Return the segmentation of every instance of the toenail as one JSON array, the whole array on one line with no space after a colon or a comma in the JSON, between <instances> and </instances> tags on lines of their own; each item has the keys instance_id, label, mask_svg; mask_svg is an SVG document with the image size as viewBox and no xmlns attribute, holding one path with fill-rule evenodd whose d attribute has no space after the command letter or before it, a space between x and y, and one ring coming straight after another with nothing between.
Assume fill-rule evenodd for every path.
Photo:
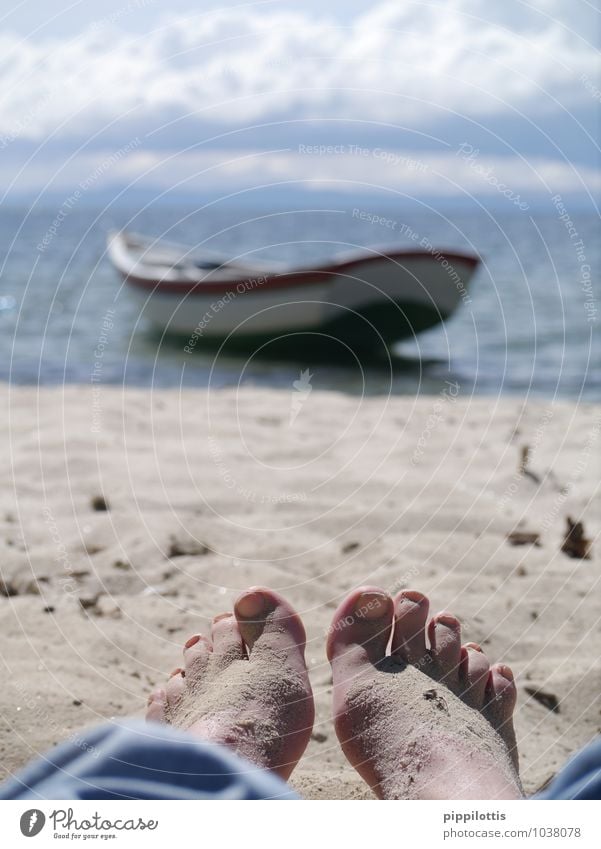
<instances>
[{"instance_id":1,"label":"toenail","mask_svg":"<svg viewBox=\"0 0 601 849\"><path fill-rule=\"evenodd\" d=\"M396 617L401 618L418 610L421 606L420 602L408 597L403 596L398 600L396 608Z\"/></svg>"},{"instance_id":2,"label":"toenail","mask_svg":"<svg viewBox=\"0 0 601 849\"><path fill-rule=\"evenodd\" d=\"M234 615L231 613L227 612L218 615L213 618L213 624L215 624L222 620L226 618L230 618Z\"/></svg>"},{"instance_id":3,"label":"toenail","mask_svg":"<svg viewBox=\"0 0 601 849\"><path fill-rule=\"evenodd\" d=\"M184 675L184 670L181 668L177 668L171 672L169 677L171 678L179 674Z\"/></svg>"},{"instance_id":4,"label":"toenail","mask_svg":"<svg viewBox=\"0 0 601 849\"><path fill-rule=\"evenodd\" d=\"M243 618L251 619L257 617L264 611L265 605L265 598L260 592L252 592L241 597L236 603L235 607L238 614Z\"/></svg>"},{"instance_id":5,"label":"toenail","mask_svg":"<svg viewBox=\"0 0 601 849\"><path fill-rule=\"evenodd\" d=\"M187 640L184 646L185 650L193 646L200 641L201 638L200 635L194 635Z\"/></svg>"},{"instance_id":6,"label":"toenail","mask_svg":"<svg viewBox=\"0 0 601 849\"><path fill-rule=\"evenodd\" d=\"M465 643L465 647L468 649L483 653L483 650L479 644L473 642Z\"/></svg>"},{"instance_id":7,"label":"toenail","mask_svg":"<svg viewBox=\"0 0 601 849\"><path fill-rule=\"evenodd\" d=\"M354 610L356 616L370 620L382 617L388 610L388 597L384 593L372 592L366 592L359 595L355 603Z\"/></svg>"},{"instance_id":8,"label":"toenail","mask_svg":"<svg viewBox=\"0 0 601 849\"><path fill-rule=\"evenodd\" d=\"M437 616L435 622L436 626L441 625L449 628L456 629L460 627L457 618L451 615L443 613Z\"/></svg>"},{"instance_id":9,"label":"toenail","mask_svg":"<svg viewBox=\"0 0 601 849\"><path fill-rule=\"evenodd\" d=\"M408 590L404 591L400 598L399 603L409 602L414 605L419 606L423 604L426 600L424 596L417 591Z\"/></svg>"},{"instance_id":10,"label":"toenail","mask_svg":"<svg viewBox=\"0 0 601 849\"><path fill-rule=\"evenodd\" d=\"M149 695L148 700L148 705L153 704L151 703L156 703L160 704L165 702L166 697L166 693L164 689L159 689Z\"/></svg>"},{"instance_id":11,"label":"toenail","mask_svg":"<svg viewBox=\"0 0 601 849\"><path fill-rule=\"evenodd\" d=\"M496 666L497 671L508 681L513 682L514 678L513 672L509 666L502 664Z\"/></svg>"}]
</instances>

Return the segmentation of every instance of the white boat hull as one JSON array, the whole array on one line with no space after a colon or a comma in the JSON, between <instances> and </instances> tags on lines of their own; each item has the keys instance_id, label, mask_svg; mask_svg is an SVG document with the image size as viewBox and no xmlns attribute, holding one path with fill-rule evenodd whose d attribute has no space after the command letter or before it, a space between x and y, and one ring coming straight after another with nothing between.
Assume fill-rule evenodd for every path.
<instances>
[{"instance_id":1,"label":"white boat hull","mask_svg":"<svg viewBox=\"0 0 601 849\"><path fill-rule=\"evenodd\" d=\"M155 247L142 240L117 233L109 242L109 254L137 299L145 317L162 330L180 335L187 335L197 343L200 339L219 340L234 335L237 339L275 336L299 332L334 333L357 344L373 335L370 345L379 337L386 344L436 324L450 316L460 303L469 299L466 287L478 261L475 257L431 251L366 251L317 268L289 268L269 266L264 271L226 263L200 269L187 259L175 259L175 253Z\"/></svg>"}]
</instances>

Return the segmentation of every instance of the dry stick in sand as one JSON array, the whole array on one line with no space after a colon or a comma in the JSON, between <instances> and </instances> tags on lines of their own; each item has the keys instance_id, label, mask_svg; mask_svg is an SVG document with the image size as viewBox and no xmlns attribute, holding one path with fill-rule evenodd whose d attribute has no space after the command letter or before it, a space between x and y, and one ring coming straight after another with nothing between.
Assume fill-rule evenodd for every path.
<instances>
[{"instance_id":1,"label":"dry stick in sand","mask_svg":"<svg viewBox=\"0 0 601 849\"><path fill-rule=\"evenodd\" d=\"M511 532L507 535L508 542L513 546L528 545L534 545L538 547L541 547L540 538L540 534L537 532L531 532L515 530Z\"/></svg>"},{"instance_id":2,"label":"dry stick in sand","mask_svg":"<svg viewBox=\"0 0 601 849\"><path fill-rule=\"evenodd\" d=\"M527 445L523 445L521 449L520 461L518 469L519 473L528 477L536 483L541 483L541 478L534 472L527 468L530 454L530 447Z\"/></svg>"},{"instance_id":3,"label":"dry stick in sand","mask_svg":"<svg viewBox=\"0 0 601 849\"><path fill-rule=\"evenodd\" d=\"M559 700L553 693L547 692L531 686L526 686L525 690L527 694L540 703L549 710L556 713L560 712Z\"/></svg>"}]
</instances>

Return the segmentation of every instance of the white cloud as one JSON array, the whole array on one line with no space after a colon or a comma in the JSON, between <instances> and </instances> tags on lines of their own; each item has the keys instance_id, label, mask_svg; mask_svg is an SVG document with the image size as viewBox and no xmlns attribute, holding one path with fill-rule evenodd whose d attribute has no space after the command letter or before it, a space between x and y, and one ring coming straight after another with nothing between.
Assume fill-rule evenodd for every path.
<instances>
[{"instance_id":1,"label":"white cloud","mask_svg":"<svg viewBox=\"0 0 601 849\"><path fill-rule=\"evenodd\" d=\"M500 203L532 205L552 193L601 192L601 173L596 169L579 167L553 159L487 156L480 153L470 157L458 151L438 154L374 147L357 154L345 144L343 152L305 153L294 150L264 153L251 149L225 153L214 150L181 153L144 150L130 142L128 154L116 155L114 149L80 154L64 170L61 155L48 156L42 161L33 161L19 176L17 186L20 191L32 191L45 184L49 173L53 175L51 188L67 195L80 184L91 186L93 190L118 190L133 184L157 194L171 190L196 197L218 194L222 196L256 187L284 184L309 191L328 190L355 197L377 194L391 202L407 197L488 197ZM7 185L13 174L12 169L0 160L0 179Z\"/></svg>"},{"instance_id":2,"label":"white cloud","mask_svg":"<svg viewBox=\"0 0 601 849\"><path fill-rule=\"evenodd\" d=\"M487 116L525 109L533 118L552 108L552 96L571 106L590 99L580 80L582 73L593 74L594 49L552 16L569 7L547 0L539 12L522 4L519 31L506 5L474 0L425 4L390 0L343 25L336 19L270 8L222 9L208 14L164 18L161 27L136 38L101 20L73 40L22 41L9 33L0 34L0 50L3 85L0 101L0 133L10 140L19 138L38 140L55 131L59 138L88 137L115 120L144 121L152 127L190 113L205 124L237 126L289 117L350 117L422 125L448 109L486 121Z\"/></svg>"}]
</instances>

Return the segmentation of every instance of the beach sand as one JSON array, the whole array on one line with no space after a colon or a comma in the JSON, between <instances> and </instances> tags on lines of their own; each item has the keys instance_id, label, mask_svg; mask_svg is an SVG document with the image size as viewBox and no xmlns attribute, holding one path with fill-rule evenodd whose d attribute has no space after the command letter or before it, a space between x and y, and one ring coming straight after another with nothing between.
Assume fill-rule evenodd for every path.
<instances>
[{"instance_id":1,"label":"beach sand","mask_svg":"<svg viewBox=\"0 0 601 849\"><path fill-rule=\"evenodd\" d=\"M593 541L591 559L572 559L560 550L568 515L582 519L586 535L594 540L601 523L598 492L601 410L590 406L511 399L463 398L459 386L450 383L440 396L363 398L301 390L125 390L105 387L1 388L4 416L0 443L5 474L0 500L0 624L3 685L0 689L0 765L5 778L35 755L88 725L113 717L142 714L148 693L178 664L186 636L207 629L213 614L229 610L238 591L254 583L278 588L299 609L308 631L307 657L316 698L317 718L312 741L292 778L294 786L307 798L370 798L370 792L343 759L330 720L331 678L324 651L325 636L335 606L350 589L367 582L393 592L409 586L430 594L434 611L445 607L461 617L465 639L480 642L492 659L511 663L518 679L517 730L525 789L531 793L545 784L572 753L601 731L601 659L600 545ZM506 536L515 529L540 533L540 545L511 545ZM519 471L523 446L531 447L525 473Z\"/></svg>"}]
</instances>

